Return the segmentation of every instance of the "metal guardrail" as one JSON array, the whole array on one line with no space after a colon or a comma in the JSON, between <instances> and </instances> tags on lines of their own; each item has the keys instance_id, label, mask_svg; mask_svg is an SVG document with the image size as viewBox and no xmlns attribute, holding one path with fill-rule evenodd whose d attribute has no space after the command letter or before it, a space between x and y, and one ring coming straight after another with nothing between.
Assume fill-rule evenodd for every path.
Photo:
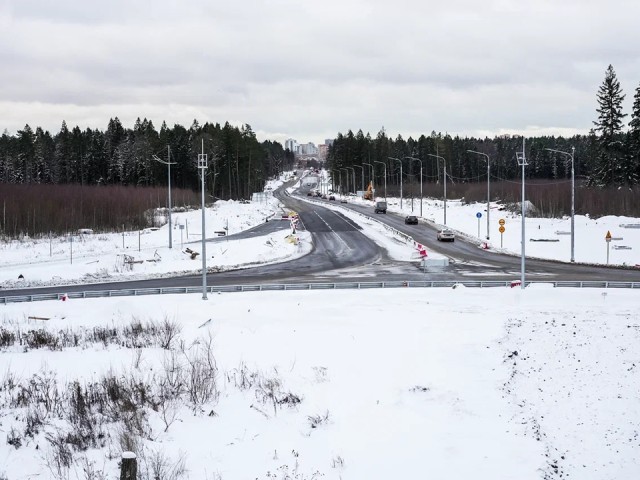
<instances>
[{"instance_id":1,"label":"metal guardrail","mask_svg":"<svg viewBox=\"0 0 640 480\"><path fill-rule=\"evenodd\" d=\"M520 284L513 281L401 281L317 283L283 284L236 285L220 286L207 286L207 293L224 293L266 291L321 290L399 288L453 288L460 286L475 288L496 288L513 287ZM202 287L168 287L162 288L131 289L77 292L44 294L20 295L0 297L0 304L28 302L51 300L61 300L66 297L70 299L101 298L131 296L201 293ZM640 282L592 281L527 281L526 285L544 284L551 285L555 288L623 288L640 289Z\"/></svg>"}]
</instances>

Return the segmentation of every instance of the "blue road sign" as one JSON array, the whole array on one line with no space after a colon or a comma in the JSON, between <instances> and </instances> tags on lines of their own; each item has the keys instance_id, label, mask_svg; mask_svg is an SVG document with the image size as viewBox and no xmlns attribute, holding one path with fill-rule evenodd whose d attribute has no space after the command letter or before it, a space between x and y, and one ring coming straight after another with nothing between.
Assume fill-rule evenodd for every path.
<instances>
[{"instance_id":1,"label":"blue road sign","mask_svg":"<svg viewBox=\"0 0 640 480\"><path fill-rule=\"evenodd\" d=\"M481 212L478 212L477 211L476 216L478 219L482 217L482 213Z\"/></svg>"}]
</instances>

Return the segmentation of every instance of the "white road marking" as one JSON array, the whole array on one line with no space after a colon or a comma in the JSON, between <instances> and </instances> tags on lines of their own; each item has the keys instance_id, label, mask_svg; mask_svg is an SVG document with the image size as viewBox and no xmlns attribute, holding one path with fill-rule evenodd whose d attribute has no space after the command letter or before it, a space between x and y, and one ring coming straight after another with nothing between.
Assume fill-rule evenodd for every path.
<instances>
[{"instance_id":1,"label":"white road marking","mask_svg":"<svg viewBox=\"0 0 640 480\"><path fill-rule=\"evenodd\" d=\"M351 250L351 249L347 243L343 240L339 234L333 230L330 226L318 213L314 211L314 215L315 213L321 221L328 227L331 232L335 234L345 247L347 250Z\"/></svg>"}]
</instances>

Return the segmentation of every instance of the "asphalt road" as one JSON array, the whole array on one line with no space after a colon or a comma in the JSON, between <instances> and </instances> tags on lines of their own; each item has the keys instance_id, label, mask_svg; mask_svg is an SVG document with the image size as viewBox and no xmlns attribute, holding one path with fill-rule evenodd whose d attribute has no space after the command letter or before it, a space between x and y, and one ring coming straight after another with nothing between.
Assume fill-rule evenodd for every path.
<instances>
[{"instance_id":1,"label":"asphalt road","mask_svg":"<svg viewBox=\"0 0 640 480\"><path fill-rule=\"evenodd\" d=\"M421 219L419 225L405 225L403 216L389 213L385 214L375 214L373 205L365 206L354 203L337 203L332 201L316 199L322 203L335 204L371 217L409 235L417 242L426 246L427 250L441 254L449 258L450 265L446 271L432 273L440 279L472 277L501 280L516 279L520 277L521 269L521 257L488 251L481 248L481 241L468 241L459 237L453 242L438 242L436 235L439 226ZM530 280L591 280L614 281L640 281L640 270L635 268L570 263L538 259L527 257L525 264L526 277Z\"/></svg>"},{"instance_id":2,"label":"asphalt road","mask_svg":"<svg viewBox=\"0 0 640 480\"><path fill-rule=\"evenodd\" d=\"M520 257L494 253L481 249L478 244L459 239L450 243L436 242L436 226L422 221L417 225L404 225L404 217L392 214L375 214L373 208L347 203L329 202L371 217L409 235L432 251L445 255L451 260L449 266L422 270L417 262L396 262L389 258L384 250L363 234L359 226L341 213L325 208L322 200L307 201L306 191L302 189L300 198L287 196L282 188L274 193L284 205L299 214L299 229L309 231L313 237L313 248L310 254L288 262L207 274L207 285L359 281L459 280L512 280L520 278ZM567 280L640 281L640 270L556 262L527 258L526 263L526 280ZM176 277L56 287L47 287L0 291L0 296L23 295L42 293L67 293L75 291L109 290L143 288L198 286L202 284L202 275L188 275ZM274 219L232 237L243 238L281 231L284 236L290 233L289 221ZM226 237L218 237L207 241L216 242L226 241Z\"/></svg>"}]
</instances>

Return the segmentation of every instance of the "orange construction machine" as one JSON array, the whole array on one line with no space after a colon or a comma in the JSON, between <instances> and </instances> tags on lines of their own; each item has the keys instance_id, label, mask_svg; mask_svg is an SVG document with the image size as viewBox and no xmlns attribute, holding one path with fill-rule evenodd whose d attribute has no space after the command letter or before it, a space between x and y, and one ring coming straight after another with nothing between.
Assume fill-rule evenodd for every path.
<instances>
[{"instance_id":1,"label":"orange construction machine","mask_svg":"<svg viewBox=\"0 0 640 480\"><path fill-rule=\"evenodd\" d=\"M366 192L365 190L363 198L366 200L373 200L373 185L371 181L368 186Z\"/></svg>"}]
</instances>

